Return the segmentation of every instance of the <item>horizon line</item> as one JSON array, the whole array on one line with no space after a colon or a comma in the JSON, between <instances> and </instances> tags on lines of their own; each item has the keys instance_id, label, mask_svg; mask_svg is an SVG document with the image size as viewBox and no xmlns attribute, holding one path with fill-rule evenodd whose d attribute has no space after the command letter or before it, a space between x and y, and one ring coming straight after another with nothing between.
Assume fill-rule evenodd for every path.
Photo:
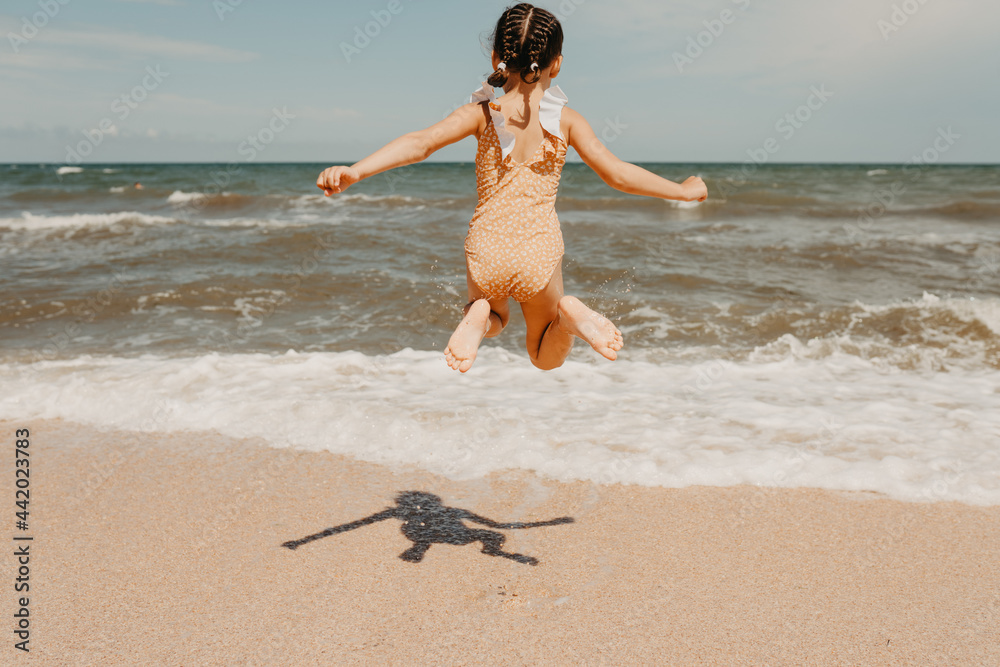
<instances>
[{"instance_id":1,"label":"horizon line","mask_svg":"<svg viewBox=\"0 0 1000 667\"><path fill-rule=\"evenodd\" d=\"M931 164L906 162L868 161L849 162L845 161L788 161L769 161L762 163L757 163L751 160L735 161L656 161L652 160L626 161L635 164L734 166L753 164L757 167L780 166L895 166L902 167L917 163L921 166L1000 166L1000 162L952 162L942 161ZM357 162L342 161L288 160L264 162L228 161L156 161L148 162L124 160L126 161L87 162L71 165L64 162L30 161L0 162L0 166L45 166L76 167L118 165L222 165L236 164L248 166L311 164L315 165L348 166ZM475 164L474 160L425 160L420 162L401 166L394 169L424 165L465 164ZM582 160L567 160L566 164L586 165Z\"/></svg>"}]
</instances>

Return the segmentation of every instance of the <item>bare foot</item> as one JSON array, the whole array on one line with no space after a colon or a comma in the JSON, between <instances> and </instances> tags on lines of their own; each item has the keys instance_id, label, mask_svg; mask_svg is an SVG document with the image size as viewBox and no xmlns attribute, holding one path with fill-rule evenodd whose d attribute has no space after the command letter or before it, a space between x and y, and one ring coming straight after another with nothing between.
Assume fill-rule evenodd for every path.
<instances>
[{"instance_id":1,"label":"bare foot","mask_svg":"<svg viewBox=\"0 0 1000 667\"><path fill-rule=\"evenodd\" d=\"M444 353L449 366L464 373L470 369L476 357L478 348L490 325L490 317L491 309L488 301L484 299L479 299L472 304L465 316L452 335Z\"/></svg>"},{"instance_id":2,"label":"bare foot","mask_svg":"<svg viewBox=\"0 0 1000 667\"><path fill-rule=\"evenodd\" d=\"M609 360L615 360L617 356L617 351L623 348L623 336L611 321L584 305L578 298L566 295L562 297L558 304L559 315L558 326L565 333L574 335L582 339L592 346L594 350Z\"/></svg>"}]
</instances>

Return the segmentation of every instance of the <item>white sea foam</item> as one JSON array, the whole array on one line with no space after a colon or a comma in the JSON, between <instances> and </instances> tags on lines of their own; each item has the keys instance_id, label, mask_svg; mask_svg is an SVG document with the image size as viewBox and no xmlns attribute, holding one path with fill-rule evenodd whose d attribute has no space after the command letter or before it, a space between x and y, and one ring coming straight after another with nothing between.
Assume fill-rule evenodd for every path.
<instances>
[{"instance_id":1,"label":"white sea foam","mask_svg":"<svg viewBox=\"0 0 1000 667\"><path fill-rule=\"evenodd\" d=\"M109 192L114 193L122 193L126 190L124 186L115 186L117 187L113 187L109 188Z\"/></svg>"},{"instance_id":2,"label":"white sea foam","mask_svg":"<svg viewBox=\"0 0 1000 667\"><path fill-rule=\"evenodd\" d=\"M167 203L183 205L195 201L204 199L209 195L199 192L185 192L178 190L170 194L167 199Z\"/></svg>"},{"instance_id":3,"label":"white sea foam","mask_svg":"<svg viewBox=\"0 0 1000 667\"><path fill-rule=\"evenodd\" d=\"M412 196L395 194L381 195L376 195L365 193L353 193L351 194L339 194L328 197L324 195L310 195L305 197L318 197L324 200L343 203L348 203L359 202L377 204L411 204L422 200Z\"/></svg>"},{"instance_id":4,"label":"white sea foam","mask_svg":"<svg viewBox=\"0 0 1000 667\"><path fill-rule=\"evenodd\" d=\"M57 175L62 175L69 174L80 173L84 170L80 167L72 166L61 166L56 170Z\"/></svg>"},{"instance_id":5,"label":"white sea foam","mask_svg":"<svg viewBox=\"0 0 1000 667\"><path fill-rule=\"evenodd\" d=\"M92 214L77 214L57 216L36 215L25 211L20 218L0 218L0 229L4 228L18 230L46 230L64 228L108 227L120 223L127 223L151 225L179 223L181 219L177 218L146 214L133 211L123 211L114 213ZM187 222L216 227L261 227L284 228L299 227L310 224L308 220L295 220L252 218L198 218ZM336 225L341 223L342 219L328 216L322 220L325 225Z\"/></svg>"},{"instance_id":6,"label":"white sea foam","mask_svg":"<svg viewBox=\"0 0 1000 667\"><path fill-rule=\"evenodd\" d=\"M145 224L158 224L174 222L174 219L131 211L124 211L115 213L99 214L78 214L59 216L36 215L29 212L23 212L21 218L0 218L0 228L5 228L23 230L37 230L63 228L104 227L124 222L129 222Z\"/></svg>"},{"instance_id":7,"label":"white sea foam","mask_svg":"<svg viewBox=\"0 0 1000 667\"><path fill-rule=\"evenodd\" d=\"M292 208L302 208L318 206L324 206L332 204L336 202L347 195L340 195L332 197L328 197L323 194L310 194L308 195L302 195L292 198L291 203Z\"/></svg>"},{"instance_id":8,"label":"white sea foam","mask_svg":"<svg viewBox=\"0 0 1000 667\"><path fill-rule=\"evenodd\" d=\"M988 355L995 353L996 340L1000 337L1000 299L943 299L925 292L921 299L874 306L855 301L849 323L826 335L803 341L788 333L754 350L748 359L755 362L774 361L788 358L822 360L837 355L847 355L861 358L882 369L937 371L974 371L989 364ZM909 323L910 344L901 345L879 332L896 321Z\"/></svg>"},{"instance_id":9,"label":"white sea foam","mask_svg":"<svg viewBox=\"0 0 1000 667\"><path fill-rule=\"evenodd\" d=\"M872 169L874 170L869 170L865 173L869 176L884 175L888 173L886 169Z\"/></svg>"},{"instance_id":10,"label":"white sea foam","mask_svg":"<svg viewBox=\"0 0 1000 667\"><path fill-rule=\"evenodd\" d=\"M388 356L369 356L356 352L223 355L213 354L189 358L92 358L0 365L0 419L61 418L110 428L164 431L215 429L233 437L260 437L276 446L335 452L392 465L409 464L457 478L477 477L504 468L528 469L553 479L632 483L668 487L745 484L877 491L904 500L950 500L1000 506L1000 371L989 368L939 372L888 370L860 357L835 350L817 359L791 351L741 363L720 360L595 362L573 360L554 373L539 373L520 355L487 346L468 375L452 373L438 353L407 350Z\"/></svg>"}]
</instances>

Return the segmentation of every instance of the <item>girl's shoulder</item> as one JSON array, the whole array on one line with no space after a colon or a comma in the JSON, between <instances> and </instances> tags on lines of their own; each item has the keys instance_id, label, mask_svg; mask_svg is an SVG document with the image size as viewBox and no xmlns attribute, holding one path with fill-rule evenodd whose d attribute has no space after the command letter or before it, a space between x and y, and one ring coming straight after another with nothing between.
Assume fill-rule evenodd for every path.
<instances>
[{"instance_id":1,"label":"girl's shoulder","mask_svg":"<svg viewBox=\"0 0 1000 667\"><path fill-rule=\"evenodd\" d=\"M563 107L560 123L567 145L573 145L574 129L579 134L580 129L584 127L589 129L589 125L583 116L578 112L567 105Z\"/></svg>"},{"instance_id":2,"label":"girl's shoulder","mask_svg":"<svg viewBox=\"0 0 1000 667\"><path fill-rule=\"evenodd\" d=\"M459 124L464 130L466 137L473 133L478 139L486 128L487 120L491 117L487 105L478 101L470 101L455 108L442 122L454 124Z\"/></svg>"},{"instance_id":3,"label":"girl's shoulder","mask_svg":"<svg viewBox=\"0 0 1000 667\"><path fill-rule=\"evenodd\" d=\"M586 122L582 115L574 109L567 105L563 107L561 116L564 126L568 126L582 122Z\"/></svg>"},{"instance_id":4,"label":"girl's shoulder","mask_svg":"<svg viewBox=\"0 0 1000 667\"><path fill-rule=\"evenodd\" d=\"M490 110L488 105L488 101L474 101L463 105L460 109L471 118L475 120L477 127L475 135L478 139L484 132L490 119Z\"/></svg>"}]
</instances>

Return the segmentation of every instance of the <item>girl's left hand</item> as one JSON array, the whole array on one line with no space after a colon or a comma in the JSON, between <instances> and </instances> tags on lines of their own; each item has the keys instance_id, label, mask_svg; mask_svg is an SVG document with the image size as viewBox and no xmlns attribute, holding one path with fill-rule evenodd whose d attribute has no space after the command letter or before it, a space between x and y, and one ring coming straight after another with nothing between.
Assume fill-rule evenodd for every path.
<instances>
[{"instance_id":1,"label":"girl's left hand","mask_svg":"<svg viewBox=\"0 0 1000 667\"><path fill-rule=\"evenodd\" d=\"M317 186L323 190L326 196L333 194L342 192L355 183L361 180L359 172L355 168L347 166L335 166L326 169L320 174L317 180Z\"/></svg>"},{"instance_id":2,"label":"girl's left hand","mask_svg":"<svg viewBox=\"0 0 1000 667\"><path fill-rule=\"evenodd\" d=\"M707 186L701 178L696 176L692 176L687 179L681 184L684 194L684 201L705 201L708 195Z\"/></svg>"}]
</instances>

